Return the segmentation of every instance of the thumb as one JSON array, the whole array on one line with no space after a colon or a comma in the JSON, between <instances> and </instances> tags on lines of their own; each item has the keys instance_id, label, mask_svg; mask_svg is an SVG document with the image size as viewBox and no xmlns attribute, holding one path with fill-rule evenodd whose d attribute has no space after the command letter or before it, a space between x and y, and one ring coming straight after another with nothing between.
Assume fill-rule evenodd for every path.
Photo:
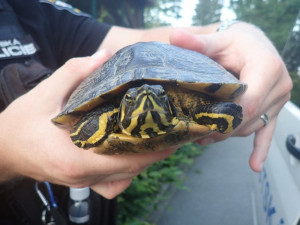
<instances>
[{"instance_id":1,"label":"thumb","mask_svg":"<svg viewBox=\"0 0 300 225\"><path fill-rule=\"evenodd\" d=\"M217 32L209 34L195 35L182 30L174 30L170 35L170 43L179 47L185 48L199 52L207 56L220 64L227 69L233 72L238 74L244 64L244 58L240 56L237 48L232 48L234 40L228 35L224 32Z\"/></svg>"}]
</instances>

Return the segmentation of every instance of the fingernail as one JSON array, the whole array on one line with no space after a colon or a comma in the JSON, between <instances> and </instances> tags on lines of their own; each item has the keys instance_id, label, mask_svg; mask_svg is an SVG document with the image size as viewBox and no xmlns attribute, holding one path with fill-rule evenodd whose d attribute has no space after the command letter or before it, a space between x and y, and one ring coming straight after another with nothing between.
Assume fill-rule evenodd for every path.
<instances>
[{"instance_id":1,"label":"fingernail","mask_svg":"<svg viewBox=\"0 0 300 225\"><path fill-rule=\"evenodd\" d=\"M215 142L213 138L207 138L203 139L201 142L200 140L200 145L206 146L205 145L213 144Z\"/></svg>"}]
</instances>

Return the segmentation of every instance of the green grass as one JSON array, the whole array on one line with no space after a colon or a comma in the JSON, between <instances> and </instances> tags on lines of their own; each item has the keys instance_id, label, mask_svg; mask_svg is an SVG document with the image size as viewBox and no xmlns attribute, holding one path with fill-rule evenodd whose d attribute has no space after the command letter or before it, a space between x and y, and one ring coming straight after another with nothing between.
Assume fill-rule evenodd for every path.
<instances>
[{"instance_id":1,"label":"green grass","mask_svg":"<svg viewBox=\"0 0 300 225\"><path fill-rule=\"evenodd\" d=\"M123 193L118 198L119 208L118 225L153 225L153 223L148 222L147 218L150 213L156 210L161 202L168 197L167 192L165 191L168 185L174 185L180 189L184 188L182 180L182 176L186 169L191 167L195 157L199 156L202 152L204 148L194 143L190 143L183 146L168 158L154 164L145 171L133 179L131 186Z\"/></svg>"}]
</instances>

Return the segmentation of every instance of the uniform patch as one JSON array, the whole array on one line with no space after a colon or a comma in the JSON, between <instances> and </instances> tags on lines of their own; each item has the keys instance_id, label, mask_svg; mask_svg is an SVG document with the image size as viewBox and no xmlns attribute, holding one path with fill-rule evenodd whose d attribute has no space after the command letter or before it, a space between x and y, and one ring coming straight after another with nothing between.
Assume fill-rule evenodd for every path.
<instances>
[{"instance_id":1,"label":"uniform patch","mask_svg":"<svg viewBox=\"0 0 300 225\"><path fill-rule=\"evenodd\" d=\"M23 38L15 38L0 40L0 59L17 58L15 57L29 56L33 55L38 51L38 47L35 43L31 37L31 36L28 35Z\"/></svg>"},{"instance_id":2,"label":"uniform patch","mask_svg":"<svg viewBox=\"0 0 300 225\"><path fill-rule=\"evenodd\" d=\"M41 3L47 3L52 5L59 10L66 10L75 15L79 16L92 17L89 14L85 13L84 13L78 9L67 3L63 1L59 0L40 0Z\"/></svg>"}]
</instances>

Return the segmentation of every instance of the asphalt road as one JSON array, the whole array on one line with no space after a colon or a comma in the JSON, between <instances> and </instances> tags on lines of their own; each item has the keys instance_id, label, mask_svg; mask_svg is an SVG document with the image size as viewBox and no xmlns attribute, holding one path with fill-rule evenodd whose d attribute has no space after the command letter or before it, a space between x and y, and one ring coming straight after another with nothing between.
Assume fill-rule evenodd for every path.
<instances>
[{"instance_id":1,"label":"asphalt road","mask_svg":"<svg viewBox=\"0 0 300 225\"><path fill-rule=\"evenodd\" d=\"M169 206L159 212L161 213L156 214L155 221L157 225L237 225L253 225L253 216L251 200L251 193L253 186L254 172L249 168L248 161L252 148L252 137L247 138L231 138L222 142L214 144L207 148L201 156L197 158L192 168L187 174L184 184L189 190L178 190L166 204Z\"/></svg>"}]
</instances>

